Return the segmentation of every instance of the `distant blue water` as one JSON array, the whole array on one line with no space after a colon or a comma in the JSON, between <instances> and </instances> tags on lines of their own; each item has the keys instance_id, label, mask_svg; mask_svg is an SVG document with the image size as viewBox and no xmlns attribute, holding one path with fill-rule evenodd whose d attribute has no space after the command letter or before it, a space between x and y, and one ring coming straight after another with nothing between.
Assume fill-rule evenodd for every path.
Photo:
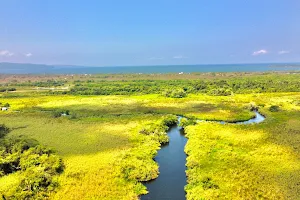
<instances>
[{"instance_id":1,"label":"distant blue water","mask_svg":"<svg viewBox=\"0 0 300 200\"><path fill-rule=\"evenodd\" d=\"M144 73L148 74L153 73L178 73L182 72L186 73L199 72L252 72L275 71L291 71L300 70L300 63L295 63L265 64L222 64L200 65L185 65L151 66L134 66L112 67L95 67L73 66L62 66L31 64L22 64L4 63L0 63L0 73L7 74L95 74L102 73L109 74L132 73Z\"/></svg>"}]
</instances>

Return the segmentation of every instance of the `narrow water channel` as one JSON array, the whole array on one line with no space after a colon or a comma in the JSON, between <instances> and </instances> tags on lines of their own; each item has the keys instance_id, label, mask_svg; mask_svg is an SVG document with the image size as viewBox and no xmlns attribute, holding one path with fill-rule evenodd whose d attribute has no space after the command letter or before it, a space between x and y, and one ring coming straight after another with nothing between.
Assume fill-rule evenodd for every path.
<instances>
[{"instance_id":1,"label":"narrow water channel","mask_svg":"<svg viewBox=\"0 0 300 200\"><path fill-rule=\"evenodd\" d=\"M163 146L162 146L154 160L159 163L159 169L160 173L157 179L144 183L149 193L146 195L141 196L141 200L184 200L186 194L184 190L184 186L186 185L186 176L185 172L186 168L185 164L186 162L186 155L184 149L187 139L184 135L183 130L176 125L171 127L168 133L169 139L169 143Z\"/></svg>"},{"instance_id":2,"label":"narrow water channel","mask_svg":"<svg viewBox=\"0 0 300 200\"><path fill-rule=\"evenodd\" d=\"M265 120L265 117L259 113L260 112L255 111L255 117L252 119L246 121L240 122L236 122L236 124L248 124L255 123L259 123Z\"/></svg>"},{"instance_id":3,"label":"narrow water channel","mask_svg":"<svg viewBox=\"0 0 300 200\"><path fill-rule=\"evenodd\" d=\"M184 187L187 183L186 174L185 175L186 165L185 167L186 159L186 155L184 149L187 139L184 135L183 129L176 125L170 128L168 132L169 139L169 143L165 145L159 150L155 160L159 165L159 169L160 173L157 179L147 182L144 184L149 192L147 195L141 196L141 200L186 200L185 194ZM236 122L236 124L243 124L260 123L266 118L256 111L255 112L255 117L249 120L241 122ZM225 124L227 122L220 122L221 124Z\"/></svg>"}]
</instances>

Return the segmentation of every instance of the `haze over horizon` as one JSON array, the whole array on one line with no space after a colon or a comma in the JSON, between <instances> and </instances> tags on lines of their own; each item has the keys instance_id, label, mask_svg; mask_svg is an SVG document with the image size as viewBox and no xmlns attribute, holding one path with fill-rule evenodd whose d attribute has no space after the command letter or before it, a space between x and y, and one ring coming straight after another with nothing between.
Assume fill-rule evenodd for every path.
<instances>
[{"instance_id":1,"label":"haze over horizon","mask_svg":"<svg viewBox=\"0 0 300 200\"><path fill-rule=\"evenodd\" d=\"M133 0L126 1L88 1L84 3L78 0L74 1L44 1L32 0L22 1L12 0L10 1L1 1L0 16L0 62L51 64L58 65L99 66L158 65L212 64L247 63L258 63L299 62L300 48L300 25L298 21L300 17L300 2L296 0L285 1L281 0L270 1L272 0L246 2L237 0L229 0L225 2L217 2L213 1L203 2L194 0L186 1L155 0L150 2Z\"/></svg>"}]
</instances>

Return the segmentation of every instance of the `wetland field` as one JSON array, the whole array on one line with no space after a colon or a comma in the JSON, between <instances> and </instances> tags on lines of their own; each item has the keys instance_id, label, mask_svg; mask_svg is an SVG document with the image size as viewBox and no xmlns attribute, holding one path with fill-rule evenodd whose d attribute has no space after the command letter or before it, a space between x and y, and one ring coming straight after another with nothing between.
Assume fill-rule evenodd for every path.
<instances>
[{"instance_id":1,"label":"wetland field","mask_svg":"<svg viewBox=\"0 0 300 200\"><path fill-rule=\"evenodd\" d=\"M161 178L172 175L168 170L180 170L181 175L185 173L186 179L182 185L180 199L196 200L209 199L286 199L297 200L300 196L300 72L247 72L172 74L145 74L21 75L0 75L0 199L102 199L107 200L160 199L147 197L146 193L156 191L147 189L147 185L162 193L163 187L150 186ZM175 158L185 156L180 162L180 167L172 166L175 162L168 156L172 165L160 168L159 163L163 162L159 152L178 144L170 134L180 134L186 143L179 152L175 151L167 154ZM256 110L266 118L260 123L241 124L236 122L246 121L255 117ZM178 116L184 117L179 124Z\"/></svg>"}]
</instances>

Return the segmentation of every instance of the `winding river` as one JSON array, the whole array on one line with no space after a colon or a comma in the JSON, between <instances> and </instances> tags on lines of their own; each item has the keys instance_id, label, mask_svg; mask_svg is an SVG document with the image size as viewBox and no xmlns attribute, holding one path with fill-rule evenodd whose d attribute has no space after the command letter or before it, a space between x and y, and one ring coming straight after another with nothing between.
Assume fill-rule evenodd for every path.
<instances>
[{"instance_id":1,"label":"winding river","mask_svg":"<svg viewBox=\"0 0 300 200\"><path fill-rule=\"evenodd\" d=\"M160 173L157 179L147 182L144 184L150 192L146 195L141 196L141 200L186 200L185 194L184 187L187 183L186 174L185 175L186 165L185 167L186 159L186 155L184 149L187 139L184 135L183 129L177 125L170 127L168 133L169 139L169 143L165 145L159 150L155 160L159 165L159 169ZM241 122L236 122L236 124L243 124L260 123L266 118L256 111L255 112L255 117L249 120ZM224 124L227 122L221 121L220 124ZM182 119L180 116L178 120Z\"/></svg>"}]
</instances>

